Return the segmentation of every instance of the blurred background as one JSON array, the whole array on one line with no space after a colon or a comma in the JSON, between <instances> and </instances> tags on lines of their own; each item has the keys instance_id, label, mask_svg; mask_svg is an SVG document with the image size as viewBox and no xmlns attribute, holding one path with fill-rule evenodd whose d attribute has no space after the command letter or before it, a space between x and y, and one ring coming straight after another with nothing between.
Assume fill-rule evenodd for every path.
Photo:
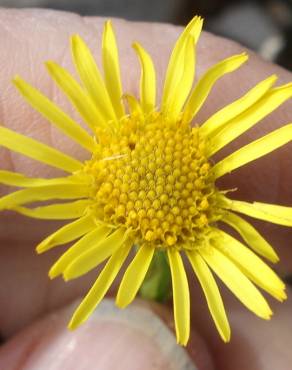
<instances>
[{"instance_id":1,"label":"blurred background","mask_svg":"<svg viewBox=\"0 0 292 370\"><path fill-rule=\"evenodd\" d=\"M96 15L120 17L132 20L167 22L184 25L197 13L205 18L205 29L215 33L235 40L254 50L266 58L292 70L292 0L0 0L0 6L7 7L42 7L76 12L83 15Z\"/></svg>"}]
</instances>

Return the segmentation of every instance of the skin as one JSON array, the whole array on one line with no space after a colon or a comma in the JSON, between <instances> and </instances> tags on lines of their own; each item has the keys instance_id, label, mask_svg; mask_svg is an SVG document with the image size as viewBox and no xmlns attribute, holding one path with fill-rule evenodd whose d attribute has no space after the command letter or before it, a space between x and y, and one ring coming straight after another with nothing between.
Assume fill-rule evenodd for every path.
<instances>
[{"instance_id":1,"label":"skin","mask_svg":"<svg viewBox=\"0 0 292 370\"><path fill-rule=\"evenodd\" d=\"M35 369L40 353L37 344L42 343L42 354L50 350L50 343L55 341L55 333L66 332L65 325L74 309L66 308L68 304L85 293L96 276L96 271L76 280L66 284L61 280L50 282L47 275L50 264L66 249L60 248L38 257L33 247L61 223L27 219L4 211L0 216L0 303L0 333L5 343L0 350L0 361L6 369ZM87 155L50 125L25 103L11 83L11 79L16 73L45 93L65 110L78 119L71 106L53 83L45 71L43 64L48 59L55 60L75 74L70 57L69 36L77 32L85 39L100 64L100 42L104 18L83 18L75 14L45 10L1 10L0 12L0 63L1 67L0 82L1 89L0 120L6 127L40 140L81 159ZM273 320L267 323L256 318L237 302L225 288L221 286L232 329L232 341L228 346L221 342L210 318L205 301L196 281L190 272L190 285L192 301L192 339L187 348L199 370L225 369L286 370L292 361L292 355L289 347L292 337L291 297L282 305L269 300L275 313ZM221 180L221 186L228 188L240 188L233 196L240 199L292 205L291 143L276 152L246 166ZM129 45L137 39L152 55L157 69L159 97L170 51L181 29L170 25L138 23L114 20L119 46L124 90L138 95L139 64ZM83 357L90 355L92 368L115 368L136 369L141 352L150 354L143 359L145 369L152 369L149 362L154 349L129 329L128 335L113 321L106 329L106 342L120 336L123 340L119 349L111 353L110 346L102 347L104 332L96 327L87 326L80 331L79 344L75 361L76 367ZM250 59L242 68L218 82L197 117L195 122L200 123L219 108L239 97L259 81L274 73L279 76L279 83L286 83L292 80L290 73L279 67L266 62L250 52ZM201 75L207 68L222 59L244 51L243 47L233 42L204 32L197 48L197 76ZM281 259L276 268L282 277L292 272L291 229L254 222L261 232L275 247ZM221 152L219 158L246 143L291 121L291 104L286 103L251 130ZM0 148L0 167L34 176L58 176L60 172ZM150 307L170 325L172 321L171 308L154 305ZM94 352L89 354L84 335L84 329L90 339L102 344ZM126 363L121 360L132 344L141 341ZM51 365L42 368L60 369L49 356L45 360ZM167 359L163 359L158 368L168 368ZM54 312L58 312L58 319L51 325ZM7 192L7 188L1 186L0 194ZM103 353L104 363L99 362L100 353ZM31 359L28 365L27 358Z\"/></svg>"}]
</instances>

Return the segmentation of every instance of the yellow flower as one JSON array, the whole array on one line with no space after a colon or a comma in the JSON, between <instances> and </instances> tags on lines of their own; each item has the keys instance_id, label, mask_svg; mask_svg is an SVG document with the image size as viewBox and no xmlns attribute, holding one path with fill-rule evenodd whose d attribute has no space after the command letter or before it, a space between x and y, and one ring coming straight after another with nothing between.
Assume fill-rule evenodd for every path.
<instances>
[{"instance_id":1,"label":"yellow flower","mask_svg":"<svg viewBox=\"0 0 292 370\"><path fill-rule=\"evenodd\" d=\"M292 227L292 208L277 205L231 200L226 191L216 188L217 179L291 141L292 137L292 123L288 124L245 146L215 164L211 160L212 156L292 96L292 83L274 88L276 77L271 76L257 85L241 98L220 110L200 125L190 126L215 82L224 75L240 67L247 59L246 54L235 55L220 62L207 71L193 89L195 66L195 49L202 27L202 19L196 16L187 26L176 43L171 56L165 78L161 106L157 107L155 70L150 56L137 42L133 46L141 64L140 99L122 92L118 54L114 33L110 21L105 24L102 46L104 78L102 77L88 48L77 34L70 39L74 63L83 85L77 83L66 70L50 60L47 64L48 72L71 102L91 131L91 135L46 97L19 77L15 77L14 83L26 100L55 126L88 151L88 159L83 163L55 149L3 127L0 128L0 145L67 172L68 176L52 179L30 178L18 173L0 171L0 183L25 188L0 198L0 210L9 209L31 217L45 219L76 219L49 236L37 246L38 254L70 241L74 243L50 269L49 275L52 279L62 274L66 281L82 275L107 260L95 283L75 312L69 326L72 330L84 322L103 298L130 252L136 252L122 278L117 294L116 302L119 307L125 307L134 299L143 281L155 253L163 251L168 258L172 279L175 327L178 343L187 345L190 328L190 300L188 283L182 256L186 255L203 289L211 315L223 340L227 342L230 338L230 329L221 297L212 273L216 274L246 307L263 319L269 319L273 313L256 285L280 301L286 298L284 284L270 268L259 258L258 254L273 262L279 261L276 253L268 243L239 213L281 225ZM218 227L217 221L227 224L237 231L248 247ZM49 200L59 200L56 204L27 208L25 204ZM127 102L127 112L123 102Z\"/></svg>"}]
</instances>

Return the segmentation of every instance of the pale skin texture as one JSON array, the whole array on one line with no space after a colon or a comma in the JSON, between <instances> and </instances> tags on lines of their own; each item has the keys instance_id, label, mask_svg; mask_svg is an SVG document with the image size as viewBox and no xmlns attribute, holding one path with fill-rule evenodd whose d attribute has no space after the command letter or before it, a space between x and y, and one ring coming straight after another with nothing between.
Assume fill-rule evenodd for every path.
<instances>
[{"instance_id":1,"label":"pale skin texture","mask_svg":"<svg viewBox=\"0 0 292 370\"><path fill-rule=\"evenodd\" d=\"M96 276L96 271L78 280L65 284L59 279L52 282L46 277L49 267L65 248L60 248L40 256L35 255L34 246L57 227L59 223L31 220L8 212L0 214L0 282L0 333L7 342L0 351L0 362L6 370L18 368L33 369L32 365L25 365L27 358L35 354L34 362L37 358L36 343L44 339L43 351L47 350L46 338L52 337L51 331L62 333L73 309L61 311L53 329L47 315L84 294ZM11 78L17 73L45 93L76 118L72 108L55 86L45 71L43 63L50 58L73 72L69 48L69 36L77 32L87 41L99 62L101 33L104 19L96 18L84 18L73 14L41 10L20 11L0 10L0 63L1 67L0 80L1 91L0 120L5 126L50 144L79 158L85 158L85 153L51 126L25 103L11 83ZM267 323L256 318L240 305L224 287L222 291L232 328L232 344L226 345L221 342L209 316L205 301L194 277L190 272L190 285L192 301L192 338L188 348L199 370L230 370L235 368L239 370L286 370L292 364L292 355L289 347L292 340L292 302L288 288L288 300L282 305L270 300L275 315L271 322ZM290 144L276 152L223 178L222 186L232 189L235 185L240 189L233 196L239 199L264 201L292 206L292 145ZM120 51L124 90L134 94L138 91L139 66L130 44L137 39L152 55L156 66L160 93L169 53L180 29L169 25L129 23L121 20L113 20ZM249 62L239 70L219 81L195 121L201 122L220 107L237 98L259 81L274 73L278 74L280 83L292 81L292 75L281 68L263 61L251 53ZM120 360L137 339L137 334L130 331L125 335L123 330L114 322L106 328L108 342L120 335L123 344L118 351L112 353L109 348L98 347L103 356L103 362L97 362L101 355L96 351L89 353L90 344L83 343L81 333L75 361L76 369L83 356L91 356L93 368L109 369L114 368L136 369L141 360L140 354L149 351L149 355L142 359L145 369L154 369L149 362L153 354L150 344L142 340L126 363ZM197 59L197 76L201 75L207 68L225 57L242 52L244 48L235 43L203 32L198 46ZM280 255L281 261L276 268L283 277L292 272L292 229L255 222ZM0 167L34 176L58 176L57 171L4 149L0 148ZM228 148L226 152L291 121L291 103L287 102ZM103 342L105 328L87 326L89 341ZM172 319L168 308L158 308L159 314L169 323ZM50 359L45 369L60 369L54 363L54 359ZM161 361L159 368L168 368L166 360ZM35 323L42 316L43 322ZM4 186L0 191L4 195Z\"/></svg>"}]
</instances>

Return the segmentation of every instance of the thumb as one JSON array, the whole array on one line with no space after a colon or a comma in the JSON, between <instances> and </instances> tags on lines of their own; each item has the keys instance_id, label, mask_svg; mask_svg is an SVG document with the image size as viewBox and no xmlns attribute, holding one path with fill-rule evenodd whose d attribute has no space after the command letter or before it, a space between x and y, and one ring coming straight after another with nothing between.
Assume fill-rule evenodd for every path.
<instances>
[{"instance_id":1,"label":"thumb","mask_svg":"<svg viewBox=\"0 0 292 370\"><path fill-rule=\"evenodd\" d=\"M168 312L159 306L151 306L144 303L134 304L124 310L117 309L112 300L105 299L92 316L90 320L77 330L72 332L65 328L72 311L72 307L65 308L49 315L40 321L32 324L7 342L0 350L0 362L5 370L10 370L18 368L33 370L45 369L50 370L82 369L91 370L104 369L149 370L153 369L194 370L198 369L193 362L185 349L177 345L174 335L161 318L167 320ZM196 352L200 353L200 361L204 361L204 366L198 368L208 370L213 369L207 365L208 359L202 359L203 348L199 352L198 349L202 345L197 337L196 344Z\"/></svg>"}]
</instances>

